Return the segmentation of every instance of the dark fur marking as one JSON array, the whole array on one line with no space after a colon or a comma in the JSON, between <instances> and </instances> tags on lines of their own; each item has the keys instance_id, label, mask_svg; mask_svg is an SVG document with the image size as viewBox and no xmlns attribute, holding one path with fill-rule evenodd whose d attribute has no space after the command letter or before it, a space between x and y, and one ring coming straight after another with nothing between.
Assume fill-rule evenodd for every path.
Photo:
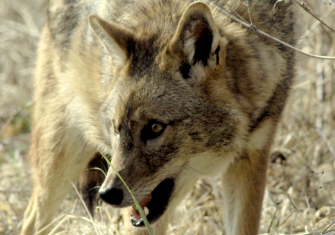
<instances>
[{"instance_id":1,"label":"dark fur marking","mask_svg":"<svg viewBox=\"0 0 335 235\"><path fill-rule=\"evenodd\" d=\"M219 58L220 46L218 46L214 53L215 53L216 57L216 64L219 65Z\"/></svg>"},{"instance_id":2,"label":"dark fur marking","mask_svg":"<svg viewBox=\"0 0 335 235\"><path fill-rule=\"evenodd\" d=\"M241 157L237 160L245 160L250 161L250 160L249 156L247 152L243 152L240 156Z\"/></svg>"},{"instance_id":3,"label":"dark fur marking","mask_svg":"<svg viewBox=\"0 0 335 235\"><path fill-rule=\"evenodd\" d=\"M153 173L159 171L159 169L172 159L176 154L179 148L179 142L174 139L168 143L163 146L160 146L160 151L158 152L156 151L152 152L146 151L148 152L144 153L144 157L147 161L148 165L147 165L151 173Z\"/></svg>"},{"instance_id":4,"label":"dark fur marking","mask_svg":"<svg viewBox=\"0 0 335 235\"><path fill-rule=\"evenodd\" d=\"M263 113L255 120L252 123L250 127L248 132L251 133L255 130L260 123L268 117L273 117L277 119L279 119L283 110L285 105L285 101L288 95L289 91L290 90L285 87L290 87L292 80L293 75L291 74L279 84L274 92L272 97L267 101L267 105L264 109Z\"/></svg>"},{"instance_id":5,"label":"dark fur marking","mask_svg":"<svg viewBox=\"0 0 335 235\"><path fill-rule=\"evenodd\" d=\"M128 118L124 118L121 126L120 133L121 143L124 145L121 147L127 151L131 151L133 149L134 145L133 132L132 134L131 128L128 123L127 123L129 119Z\"/></svg>"},{"instance_id":6,"label":"dark fur marking","mask_svg":"<svg viewBox=\"0 0 335 235\"><path fill-rule=\"evenodd\" d=\"M203 138L202 138L198 132L192 132L190 133L189 134L189 135L192 139L194 141L202 141Z\"/></svg>"},{"instance_id":7,"label":"dark fur marking","mask_svg":"<svg viewBox=\"0 0 335 235\"><path fill-rule=\"evenodd\" d=\"M187 63L182 63L179 69L181 74L182 74L183 78L186 79L190 78L190 73L191 65Z\"/></svg>"},{"instance_id":8,"label":"dark fur marking","mask_svg":"<svg viewBox=\"0 0 335 235\"><path fill-rule=\"evenodd\" d=\"M80 19L80 12L75 6L75 0L70 1L64 0L64 5L60 8L53 12L49 10L47 15L51 33L52 37L56 40L54 40L56 47L60 48L62 51L67 50L70 44L72 34L77 25L77 20Z\"/></svg>"},{"instance_id":9,"label":"dark fur marking","mask_svg":"<svg viewBox=\"0 0 335 235\"><path fill-rule=\"evenodd\" d=\"M212 132L206 143L206 147L212 148L213 147L219 151L221 150L221 146L224 145L229 145L232 141L235 135L234 136L233 131L228 130L230 131L228 132L215 133L214 135ZM235 128L233 126L231 129L235 130Z\"/></svg>"},{"instance_id":10,"label":"dark fur marking","mask_svg":"<svg viewBox=\"0 0 335 235\"><path fill-rule=\"evenodd\" d=\"M129 76L131 77L135 77L140 78L144 76L148 73L147 69L142 69L144 68L148 68L148 69L153 66L154 61L158 51L160 51L154 46L155 40L156 42L158 36L154 35L149 38L145 40L137 41L130 42L129 45L128 49L129 51L129 55L131 55L131 64L129 72Z\"/></svg>"}]
</instances>

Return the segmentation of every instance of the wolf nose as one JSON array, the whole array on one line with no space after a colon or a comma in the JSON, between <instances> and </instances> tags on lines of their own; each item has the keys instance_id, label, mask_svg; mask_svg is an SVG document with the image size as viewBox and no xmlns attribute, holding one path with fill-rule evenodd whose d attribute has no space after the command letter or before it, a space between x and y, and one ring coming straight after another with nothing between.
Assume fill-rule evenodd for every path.
<instances>
[{"instance_id":1,"label":"wolf nose","mask_svg":"<svg viewBox=\"0 0 335 235\"><path fill-rule=\"evenodd\" d=\"M102 200L109 204L117 206L117 205L121 204L121 203L123 199L123 191L119 189L111 187L112 188L107 188L99 190L99 195Z\"/></svg>"}]
</instances>

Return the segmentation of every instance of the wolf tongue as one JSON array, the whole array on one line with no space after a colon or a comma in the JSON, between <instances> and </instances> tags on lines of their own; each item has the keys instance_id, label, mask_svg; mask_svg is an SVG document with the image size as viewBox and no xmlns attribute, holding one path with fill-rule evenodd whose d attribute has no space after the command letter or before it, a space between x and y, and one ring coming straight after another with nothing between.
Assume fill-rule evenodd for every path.
<instances>
[{"instance_id":1,"label":"wolf tongue","mask_svg":"<svg viewBox=\"0 0 335 235\"><path fill-rule=\"evenodd\" d=\"M152 195L151 192L148 196L141 201L140 200L139 204L141 207L144 212L144 207L146 207L148 203L152 200ZM137 220L140 220L141 218L141 217L138 211L133 208L132 207L131 212L132 216Z\"/></svg>"}]
</instances>

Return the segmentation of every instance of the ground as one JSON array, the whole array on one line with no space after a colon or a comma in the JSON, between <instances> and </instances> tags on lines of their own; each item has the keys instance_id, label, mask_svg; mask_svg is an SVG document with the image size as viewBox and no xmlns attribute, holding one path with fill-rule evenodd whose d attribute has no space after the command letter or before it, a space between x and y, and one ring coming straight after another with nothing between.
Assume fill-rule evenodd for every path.
<instances>
[{"instance_id":1,"label":"ground","mask_svg":"<svg viewBox=\"0 0 335 235\"><path fill-rule=\"evenodd\" d=\"M297 54L297 74L290 98L278 130L272 152L272 160L269 167L266 192L264 203L260 234L335 234L335 64L334 60L323 60L304 55ZM26 158L29 142L32 85L31 81L36 53L36 46L45 18L46 1L42 0L29 1L17 0L1 0L0 5L0 235L19 234L24 211L27 205L32 189L31 173ZM168 229L168 234L222 234L223 223L221 215L222 207L222 196L220 192L220 179L200 179L191 192L178 208ZM74 188L59 209L55 224L58 229L52 234L123 234L123 225L119 211L103 205L97 209L97 215L93 223ZM298 41L297 47L308 53L322 55L335 56L335 32L328 28L296 4L297 11ZM333 0L310 0L305 2L311 11L334 30L335 5Z\"/></svg>"}]
</instances>

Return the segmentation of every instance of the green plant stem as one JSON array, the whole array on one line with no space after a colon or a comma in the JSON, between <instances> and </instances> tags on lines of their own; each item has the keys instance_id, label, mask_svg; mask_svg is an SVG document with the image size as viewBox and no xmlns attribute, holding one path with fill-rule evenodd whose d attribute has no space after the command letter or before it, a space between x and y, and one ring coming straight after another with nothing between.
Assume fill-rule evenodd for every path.
<instances>
[{"instance_id":1,"label":"green plant stem","mask_svg":"<svg viewBox=\"0 0 335 235\"><path fill-rule=\"evenodd\" d=\"M153 235L152 230L148 221L139 203L126 183L118 172L105 155L101 153L101 154L104 158L106 161L117 175L124 185L132 197L134 202L136 206L136 208L140 214L143 221L148 231L149 235Z\"/></svg>"}]
</instances>

